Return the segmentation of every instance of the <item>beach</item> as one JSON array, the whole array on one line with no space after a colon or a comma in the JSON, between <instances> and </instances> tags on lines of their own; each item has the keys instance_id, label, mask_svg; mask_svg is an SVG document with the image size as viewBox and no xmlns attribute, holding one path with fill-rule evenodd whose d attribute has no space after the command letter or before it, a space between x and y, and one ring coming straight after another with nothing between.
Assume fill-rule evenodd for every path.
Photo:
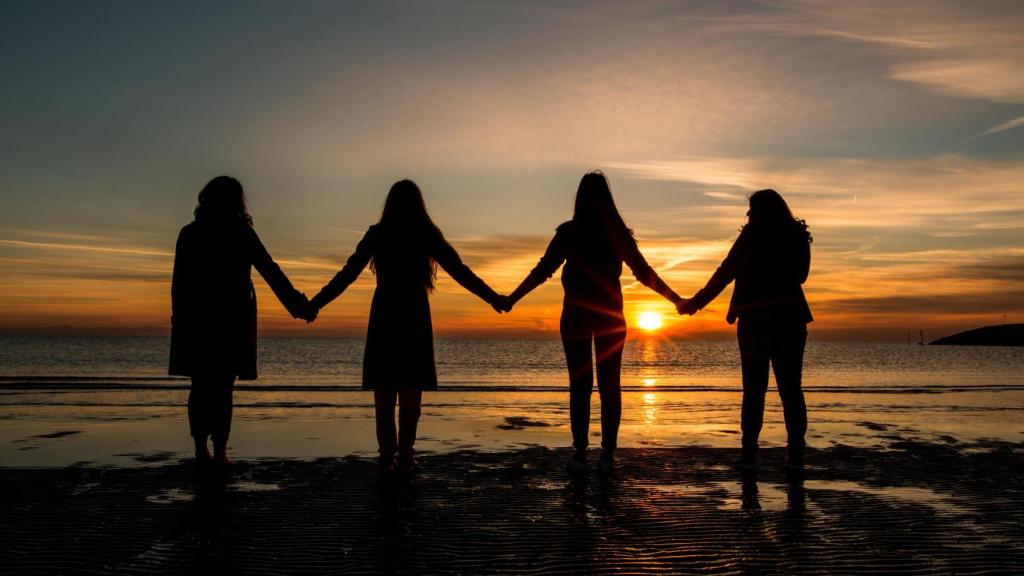
<instances>
[{"instance_id":1,"label":"beach","mask_svg":"<svg viewBox=\"0 0 1024 576\"><path fill-rule=\"evenodd\" d=\"M842 446L810 451L805 480L786 478L781 449L764 450L759 472L744 476L730 467L738 451L712 448L623 449L615 476L606 479L594 471L575 481L564 470L569 451L542 447L502 452L463 451L424 456L419 474L412 481L378 479L372 460L354 457L311 460L266 459L238 462L229 476L202 478L187 459L145 467L1 468L3 545L0 560L7 574L138 573L222 573L245 574L339 573L583 573L1010 574L1024 571L1024 445L999 442L964 444L952 442L932 444L905 442L884 450Z\"/></svg>"},{"instance_id":2,"label":"beach","mask_svg":"<svg viewBox=\"0 0 1024 576\"><path fill-rule=\"evenodd\" d=\"M570 439L564 362L557 341L438 341L439 391L427 393L416 444L423 470L411 482L378 481L371 396L358 388L360 340L267 339L261 350L261 379L237 384L230 451L236 465L227 476L198 476L193 465L185 409L189 381L161 375L167 340L159 338L9 338L0 342L0 563L8 574L266 573L629 573L818 574L822 573L1009 574L1024 572L1024 383L1022 350L816 342L809 343L804 385L810 418L807 477L787 477L783 471L785 432L774 384L768 392L760 471L754 476L737 473L740 391L734 342L628 342L623 367L623 410L618 471L609 479L592 469L582 482L566 473ZM590 445L600 445L599 395L594 393Z\"/></svg>"}]
</instances>

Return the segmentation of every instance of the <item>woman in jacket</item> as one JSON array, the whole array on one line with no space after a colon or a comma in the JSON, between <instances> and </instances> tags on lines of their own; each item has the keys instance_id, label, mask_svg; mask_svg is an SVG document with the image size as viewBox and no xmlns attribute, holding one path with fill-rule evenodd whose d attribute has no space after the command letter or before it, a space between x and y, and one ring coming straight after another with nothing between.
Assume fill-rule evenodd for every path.
<instances>
[{"instance_id":1,"label":"woman in jacket","mask_svg":"<svg viewBox=\"0 0 1024 576\"><path fill-rule=\"evenodd\" d=\"M678 307L680 313L692 314L703 308L722 292L729 282L736 281L727 315L729 324L739 321L737 331L742 367L743 396L741 417L742 445L741 468L755 467L770 365L773 369L783 406L788 440L788 466L792 469L802 469L807 425L806 406L801 386L803 357L807 334L807 326L813 319L801 286L809 274L811 236L804 220L795 219L782 196L771 188L753 193L749 200L748 220L727 256L707 283L695 296Z\"/></svg>"},{"instance_id":2,"label":"woman in jacket","mask_svg":"<svg viewBox=\"0 0 1024 576\"><path fill-rule=\"evenodd\" d=\"M564 292L560 329L570 379L570 421L575 452L569 464L571 472L583 472L586 468L586 451L589 441L590 401L593 385L592 344L596 360L597 383L601 401L602 450L599 463L602 471L609 472L613 469L621 411L620 368L626 332L620 278L623 261L629 266L637 280L676 304L682 300L655 272L640 253L635 239L616 208L606 177L600 171L583 175L578 188L572 220L559 226L545 253L536 266L508 298L506 310L549 278L565 263L561 279Z\"/></svg>"},{"instance_id":3,"label":"woman in jacket","mask_svg":"<svg viewBox=\"0 0 1024 576\"><path fill-rule=\"evenodd\" d=\"M189 426L194 441L197 462L201 464L215 459L218 464L229 464L226 449L231 427L233 386L236 379L251 380L257 378L256 359L257 326L256 303L250 268L255 267L294 318L303 315L308 302L292 285L264 247L252 226L252 219L247 212L244 191L239 181L227 176L220 176L211 180L199 194L194 220L181 229L176 245L172 285L172 327L169 374L191 377L191 386L188 402ZM212 436L214 455L210 455L207 442Z\"/></svg>"},{"instance_id":4,"label":"woman in jacket","mask_svg":"<svg viewBox=\"0 0 1024 576\"><path fill-rule=\"evenodd\" d=\"M435 286L437 266L441 266L455 281L496 308L500 297L466 266L428 215L419 187L410 180L402 180L392 186L386 198L380 221L369 228L346 264L310 302L313 315L340 295L360 274L367 265L376 276L377 287L372 300L365 346L362 383L363 389L374 391L379 462L382 473L393 470L396 451L399 471L409 473L415 470L414 448L423 390L437 390L431 316L428 296ZM395 425L395 409L396 399L400 408L398 430Z\"/></svg>"}]
</instances>

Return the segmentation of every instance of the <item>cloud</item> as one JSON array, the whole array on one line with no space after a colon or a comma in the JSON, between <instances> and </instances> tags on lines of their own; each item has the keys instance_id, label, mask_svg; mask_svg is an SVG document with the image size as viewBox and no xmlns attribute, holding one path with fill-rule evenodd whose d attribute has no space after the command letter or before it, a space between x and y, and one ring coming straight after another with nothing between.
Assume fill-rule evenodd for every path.
<instances>
[{"instance_id":1,"label":"cloud","mask_svg":"<svg viewBox=\"0 0 1024 576\"><path fill-rule=\"evenodd\" d=\"M937 92L962 98L984 99L999 102L1024 103L1024 7L1021 3L990 2L973 2L965 4L917 0L898 2L826 2L797 0L769 3L771 9L759 14L724 17L720 23L755 30L793 36L834 38L838 40L872 45L886 52L891 60L889 77L897 80L914 83Z\"/></svg>"},{"instance_id":2,"label":"cloud","mask_svg":"<svg viewBox=\"0 0 1024 576\"><path fill-rule=\"evenodd\" d=\"M920 315L923 321L932 322L936 319L928 315L949 316L959 314L982 314L997 315L1008 311L1021 312L1020 302L1024 302L1024 290L1016 289L1009 292L980 292L972 294L939 294L914 296L887 295L837 299L827 302L828 309L835 312L893 315Z\"/></svg>"},{"instance_id":3,"label":"cloud","mask_svg":"<svg viewBox=\"0 0 1024 576\"><path fill-rule=\"evenodd\" d=\"M142 247L118 247L94 245L63 243L37 242L6 239L0 239L0 245L23 248L46 250L71 251L97 252L102 253L147 256L174 257L172 252Z\"/></svg>"},{"instance_id":4,"label":"cloud","mask_svg":"<svg viewBox=\"0 0 1024 576\"><path fill-rule=\"evenodd\" d=\"M1000 58L983 59L932 60L895 65L890 76L895 79L921 84L943 94L964 98L988 99L997 102L1024 103L1024 62L1016 60Z\"/></svg>"},{"instance_id":5,"label":"cloud","mask_svg":"<svg viewBox=\"0 0 1024 576\"><path fill-rule=\"evenodd\" d=\"M1024 126L1024 116L1020 116L988 129L973 136L964 141L963 143L969 142L986 136Z\"/></svg>"}]
</instances>

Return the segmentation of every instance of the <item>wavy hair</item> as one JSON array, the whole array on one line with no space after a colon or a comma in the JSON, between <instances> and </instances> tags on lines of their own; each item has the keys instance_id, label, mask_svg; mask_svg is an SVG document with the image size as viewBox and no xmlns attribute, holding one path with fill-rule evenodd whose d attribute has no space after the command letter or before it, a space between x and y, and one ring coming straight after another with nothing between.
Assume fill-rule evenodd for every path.
<instances>
[{"instance_id":1,"label":"wavy hair","mask_svg":"<svg viewBox=\"0 0 1024 576\"><path fill-rule=\"evenodd\" d=\"M763 189L752 194L749 199L748 224L768 230L790 230L801 232L806 235L808 242L813 242L813 238L808 230L808 226L805 220L794 217L787 203L779 193L772 189Z\"/></svg>"},{"instance_id":2,"label":"wavy hair","mask_svg":"<svg viewBox=\"0 0 1024 576\"><path fill-rule=\"evenodd\" d=\"M228 220L237 218L249 226L253 225L252 217L248 213L244 189L238 180L229 176L223 175L212 179L203 187L198 196L198 201L194 211L194 216L196 221Z\"/></svg>"}]
</instances>

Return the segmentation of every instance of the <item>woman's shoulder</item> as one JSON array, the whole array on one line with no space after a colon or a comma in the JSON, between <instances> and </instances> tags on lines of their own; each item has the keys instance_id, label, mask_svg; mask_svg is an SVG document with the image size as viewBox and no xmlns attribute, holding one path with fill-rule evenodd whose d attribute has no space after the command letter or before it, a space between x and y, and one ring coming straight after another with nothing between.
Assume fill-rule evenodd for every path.
<instances>
[{"instance_id":1,"label":"woman's shoulder","mask_svg":"<svg viewBox=\"0 0 1024 576\"><path fill-rule=\"evenodd\" d=\"M562 223L556 227L555 236L557 238L570 236L574 234L576 230L576 225L571 219Z\"/></svg>"},{"instance_id":2,"label":"woman's shoulder","mask_svg":"<svg viewBox=\"0 0 1024 576\"><path fill-rule=\"evenodd\" d=\"M202 227L198 221L192 221L181 227L178 236L178 244L191 244L197 242L201 236L202 232Z\"/></svg>"},{"instance_id":3,"label":"woman's shoulder","mask_svg":"<svg viewBox=\"0 0 1024 576\"><path fill-rule=\"evenodd\" d=\"M373 245L378 244L382 238L386 235L386 231L380 223L376 223L369 226L364 234L361 242L368 242Z\"/></svg>"}]
</instances>

